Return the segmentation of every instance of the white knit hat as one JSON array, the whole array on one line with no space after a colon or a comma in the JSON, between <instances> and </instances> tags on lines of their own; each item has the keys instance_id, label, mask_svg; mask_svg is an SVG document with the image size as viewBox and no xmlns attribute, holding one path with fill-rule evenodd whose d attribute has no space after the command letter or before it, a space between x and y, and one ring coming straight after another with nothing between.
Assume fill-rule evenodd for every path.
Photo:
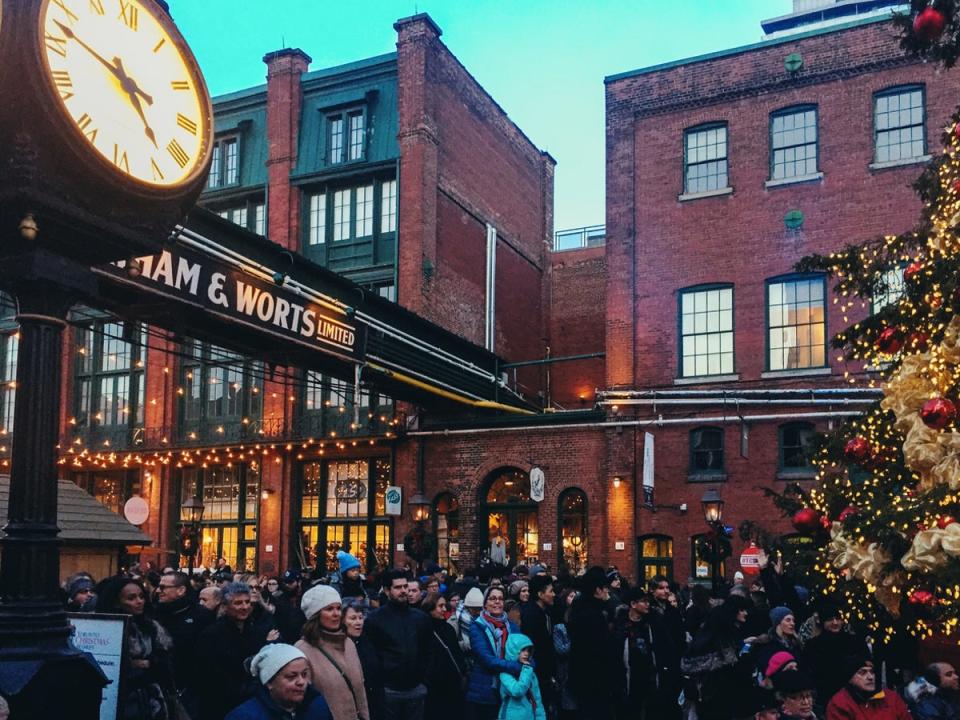
<instances>
[{"instance_id":1,"label":"white knit hat","mask_svg":"<svg viewBox=\"0 0 960 720\"><path fill-rule=\"evenodd\" d=\"M467 593L463 602L464 607L482 608L484 603L484 597L482 592L479 588L473 587Z\"/></svg>"},{"instance_id":2,"label":"white knit hat","mask_svg":"<svg viewBox=\"0 0 960 720\"><path fill-rule=\"evenodd\" d=\"M313 587L302 596L301 603L301 608L308 620L314 616L321 610L329 605L342 602L340 594L332 586L320 584Z\"/></svg>"},{"instance_id":3,"label":"white knit hat","mask_svg":"<svg viewBox=\"0 0 960 720\"><path fill-rule=\"evenodd\" d=\"M279 643L265 645L250 663L250 674L259 679L260 683L264 685L270 681L284 666L297 659L305 659L305 654L295 647L288 644Z\"/></svg>"}]
</instances>

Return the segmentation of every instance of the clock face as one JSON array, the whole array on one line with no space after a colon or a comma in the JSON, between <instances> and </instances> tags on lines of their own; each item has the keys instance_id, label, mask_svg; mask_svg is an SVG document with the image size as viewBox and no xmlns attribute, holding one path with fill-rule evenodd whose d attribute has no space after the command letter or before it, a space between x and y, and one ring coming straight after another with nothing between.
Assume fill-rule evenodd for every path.
<instances>
[{"instance_id":1,"label":"clock face","mask_svg":"<svg viewBox=\"0 0 960 720\"><path fill-rule=\"evenodd\" d=\"M48 80L77 133L75 141L89 144L117 173L155 187L173 188L187 182L203 169L209 149L211 124L209 96L197 66L175 26L151 0L45 0L40 17L40 39Z\"/></svg>"}]
</instances>

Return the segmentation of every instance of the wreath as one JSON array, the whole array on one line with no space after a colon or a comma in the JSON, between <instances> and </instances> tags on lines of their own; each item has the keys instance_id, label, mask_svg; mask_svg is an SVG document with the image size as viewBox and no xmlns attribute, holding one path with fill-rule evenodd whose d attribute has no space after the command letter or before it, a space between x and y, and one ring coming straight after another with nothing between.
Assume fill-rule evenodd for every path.
<instances>
[{"instance_id":1,"label":"wreath","mask_svg":"<svg viewBox=\"0 0 960 720\"><path fill-rule=\"evenodd\" d=\"M419 526L412 529L404 538L404 550L408 556L419 563L426 559L434 557L436 546L436 540L434 534Z\"/></svg>"}]
</instances>

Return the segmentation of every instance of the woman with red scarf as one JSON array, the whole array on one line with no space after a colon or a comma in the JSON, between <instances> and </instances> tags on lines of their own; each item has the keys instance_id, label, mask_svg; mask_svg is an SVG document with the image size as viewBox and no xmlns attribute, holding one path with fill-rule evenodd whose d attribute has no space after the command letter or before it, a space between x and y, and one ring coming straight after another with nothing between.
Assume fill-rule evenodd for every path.
<instances>
[{"instance_id":1,"label":"woman with red scarf","mask_svg":"<svg viewBox=\"0 0 960 720\"><path fill-rule=\"evenodd\" d=\"M483 612L471 623L469 630L471 654L474 662L469 677L466 697L468 712L468 720L493 720L497 717L501 703L499 673L509 673L514 676L520 676L522 665L516 659L506 660L506 643L511 634L519 634L519 628L509 620L504 612L505 595L502 587L489 587L484 594Z\"/></svg>"}]
</instances>

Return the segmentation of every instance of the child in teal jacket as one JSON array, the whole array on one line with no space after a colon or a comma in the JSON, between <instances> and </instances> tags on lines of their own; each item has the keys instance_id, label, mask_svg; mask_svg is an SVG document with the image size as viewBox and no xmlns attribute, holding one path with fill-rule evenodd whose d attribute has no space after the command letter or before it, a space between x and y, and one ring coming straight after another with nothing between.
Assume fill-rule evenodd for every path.
<instances>
[{"instance_id":1,"label":"child in teal jacket","mask_svg":"<svg viewBox=\"0 0 960 720\"><path fill-rule=\"evenodd\" d=\"M497 720L547 720L536 675L531 662L533 651L533 643L526 635L515 633L508 636L505 649L505 660L521 663L522 667L519 677L506 673L500 673L501 706Z\"/></svg>"}]
</instances>

